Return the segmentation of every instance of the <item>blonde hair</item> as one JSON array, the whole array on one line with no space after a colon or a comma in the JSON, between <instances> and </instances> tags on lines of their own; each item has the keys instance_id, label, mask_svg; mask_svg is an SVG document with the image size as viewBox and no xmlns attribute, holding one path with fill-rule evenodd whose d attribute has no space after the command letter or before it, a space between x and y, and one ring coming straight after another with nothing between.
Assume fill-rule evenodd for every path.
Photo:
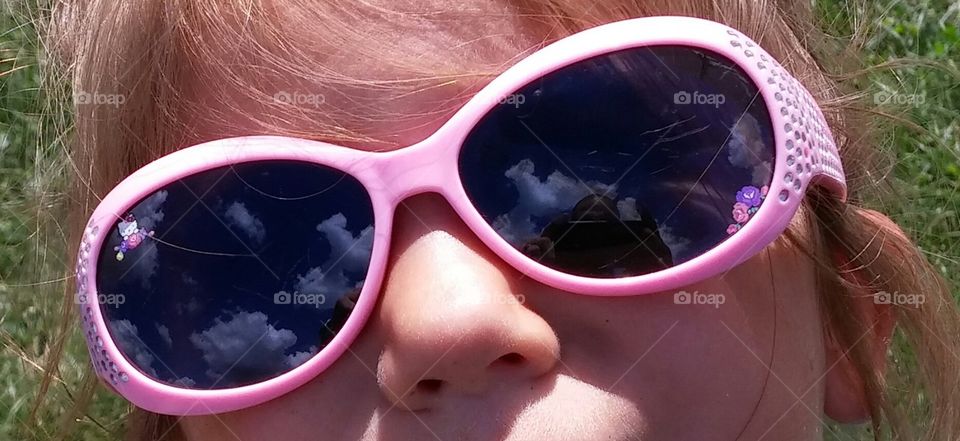
<instances>
[{"instance_id":1,"label":"blonde hair","mask_svg":"<svg viewBox=\"0 0 960 441\"><path fill-rule=\"evenodd\" d=\"M653 15L690 15L726 23L749 35L774 55L817 97L838 136L844 167L848 174L850 201L843 204L824 194L813 193L804 204L819 239L807 245L793 233L786 235L818 262L823 324L851 359L867 393L876 439L888 431L897 439L960 439L960 386L958 382L960 319L946 284L906 236L885 226L865 208L883 189L890 161L875 141L873 122L857 98L843 95L842 83L827 75L825 61L813 55L823 45L839 59L856 60L855 52L830 42L816 26L809 2L760 0L612 0L585 4L582 0L513 0L477 9L447 5L435 10L408 2L386 8L364 2L288 0L282 11L263 1L170 0L154 1L73 0L57 4L46 39L76 91L125 96L124 106L76 106L68 158L74 173L70 195L69 238L79 237L81 227L100 196L138 167L174 150L208 138L251 133L283 134L346 144L396 145L393 136L370 131L370 126L380 119L413 120L426 126L443 120L474 90L517 59L545 43L586 28L621 19ZM896 307L895 311L902 338L916 354L917 372L905 377L876 363L874 339L859 339L876 325L857 314L857 303L866 292L922 293L928 299L920 307ZM272 80L283 77L311 86L330 96L351 96L349 105L316 107L281 104L272 99ZM392 33L398 29L431 29L435 20L456 20L481 38L469 43L438 34L431 48L421 40L412 46ZM174 418L136 411L126 434L132 440L179 439ZM378 103L398 101L440 88L456 88L458 99L436 102L432 111L415 113L400 106L379 110ZM318 45L331 50L307 53L294 39L298 25L327 30ZM490 64L468 54L491 48L508 49L517 56ZM370 72L344 71L336 61L345 55L372 60ZM42 390L48 390L63 352L62 344L49 355ZM69 288L57 341L74 331ZM926 402L920 403L894 394L893 384L906 383L909 391L923 390ZM77 401L88 402L96 379L89 373ZM504 35L501 28L518 20L530 34ZM382 75L373 66L378 63L402 73L403 77ZM923 423L912 428L909 416L922 411ZM370 22L369 28L354 26L359 21ZM448 57L453 47L463 56ZM847 67L834 64L829 67L839 72Z\"/></svg>"}]
</instances>

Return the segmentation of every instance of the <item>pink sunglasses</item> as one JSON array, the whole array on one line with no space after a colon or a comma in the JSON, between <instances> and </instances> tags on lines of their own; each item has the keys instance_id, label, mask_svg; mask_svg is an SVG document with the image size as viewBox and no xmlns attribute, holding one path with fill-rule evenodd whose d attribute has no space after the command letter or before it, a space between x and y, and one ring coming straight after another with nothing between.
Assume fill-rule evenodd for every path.
<instances>
[{"instance_id":1,"label":"pink sunglasses","mask_svg":"<svg viewBox=\"0 0 960 441\"><path fill-rule=\"evenodd\" d=\"M810 184L821 185L842 201L847 190L834 139L811 95L779 63L747 37L724 25L694 18L654 16L608 24L563 39L527 57L488 84L433 135L415 145L390 152L366 152L308 140L269 136L223 139L179 150L142 167L112 190L92 214L81 243L77 271L78 305L95 370L115 391L139 407L162 414L187 415L218 413L250 407L282 395L315 378L348 350L374 308L385 271L395 207L411 194L439 192L484 244L524 275L555 288L586 295L621 296L670 291L719 274L756 255L786 229Z\"/></svg>"}]
</instances>

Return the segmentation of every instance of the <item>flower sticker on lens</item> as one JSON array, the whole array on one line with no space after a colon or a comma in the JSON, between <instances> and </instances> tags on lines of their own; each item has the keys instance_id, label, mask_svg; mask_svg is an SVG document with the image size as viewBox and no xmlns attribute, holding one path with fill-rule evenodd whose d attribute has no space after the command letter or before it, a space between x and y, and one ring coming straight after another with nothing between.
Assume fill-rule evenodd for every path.
<instances>
[{"instance_id":1,"label":"flower sticker on lens","mask_svg":"<svg viewBox=\"0 0 960 441\"><path fill-rule=\"evenodd\" d=\"M119 262L123 260L124 254L140 245L145 238L153 236L155 232L152 230L148 232L144 229L139 227L136 217L132 213L128 213L117 225L118 231L123 239L119 246L114 247L114 250L117 251L116 258Z\"/></svg>"},{"instance_id":2,"label":"flower sticker on lens","mask_svg":"<svg viewBox=\"0 0 960 441\"><path fill-rule=\"evenodd\" d=\"M736 194L736 202L731 213L734 223L729 224L726 231L728 235L732 235L738 231L743 227L753 214L755 214L768 192L768 186L764 186L760 188L748 185L741 188Z\"/></svg>"},{"instance_id":3,"label":"flower sticker on lens","mask_svg":"<svg viewBox=\"0 0 960 441\"><path fill-rule=\"evenodd\" d=\"M736 193L736 200L740 203L745 204L749 207L754 207L759 206L761 201L762 201L761 190L753 186L746 186Z\"/></svg>"}]
</instances>

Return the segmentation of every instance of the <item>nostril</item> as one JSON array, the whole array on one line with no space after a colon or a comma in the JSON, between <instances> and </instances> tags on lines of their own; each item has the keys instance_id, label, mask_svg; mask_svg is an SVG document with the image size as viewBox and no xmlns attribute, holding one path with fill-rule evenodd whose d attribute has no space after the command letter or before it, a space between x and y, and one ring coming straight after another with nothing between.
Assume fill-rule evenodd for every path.
<instances>
[{"instance_id":1,"label":"nostril","mask_svg":"<svg viewBox=\"0 0 960 441\"><path fill-rule=\"evenodd\" d=\"M520 354L515 352L511 352L500 357L491 364L491 366L509 366L518 365L524 363L526 360L524 356Z\"/></svg>"},{"instance_id":2,"label":"nostril","mask_svg":"<svg viewBox=\"0 0 960 441\"><path fill-rule=\"evenodd\" d=\"M419 381L416 386L416 391L420 392L429 393L433 393L437 392L441 389L443 385L443 381L438 379L425 379Z\"/></svg>"}]
</instances>

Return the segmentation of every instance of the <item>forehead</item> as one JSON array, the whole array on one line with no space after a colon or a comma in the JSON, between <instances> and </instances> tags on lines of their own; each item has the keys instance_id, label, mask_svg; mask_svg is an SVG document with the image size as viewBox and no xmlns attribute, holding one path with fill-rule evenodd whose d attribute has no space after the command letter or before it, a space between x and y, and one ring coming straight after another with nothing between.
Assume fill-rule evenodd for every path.
<instances>
[{"instance_id":1,"label":"forehead","mask_svg":"<svg viewBox=\"0 0 960 441\"><path fill-rule=\"evenodd\" d=\"M187 99L180 114L192 128L193 143L221 137L268 133L315 139L367 150L391 149L413 144L432 133L478 90L494 76L543 44L543 33L534 24L526 22L505 2L466 1L453 4L446 1L368 2L345 5L334 2L275 0L259 20L249 20L236 11L228 20L244 31L235 33L207 31L216 42L204 48L188 69L183 88Z\"/></svg>"}]
</instances>

